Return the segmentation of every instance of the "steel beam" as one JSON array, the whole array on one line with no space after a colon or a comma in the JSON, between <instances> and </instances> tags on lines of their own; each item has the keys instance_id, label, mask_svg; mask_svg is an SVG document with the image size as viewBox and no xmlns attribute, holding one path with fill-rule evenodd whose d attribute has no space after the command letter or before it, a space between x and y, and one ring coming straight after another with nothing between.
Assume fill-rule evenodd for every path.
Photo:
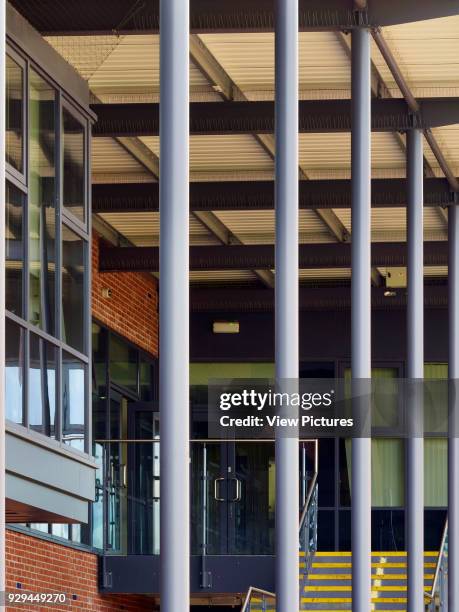
<instances>
[{"instance_id":1,"label":"steel beam","mask_svg":"<svg viewBox=\"0 0 459 612\"><path fill-rule=\"evenodd\" d=\"M275 367L277 380L297 379L299 372L298 232L299 228L298 191L298 0L276 0L275 53L275 83L276 97L275 136L276 140L275 173L275 208L276 230L275 266ZM298 477L299 471L298 438L278 432L275 443L276 500L276 527L275 531L276 553L276 611L281 612L291 612L299 609L299 579L298 560L299 548L298 523L299 501Z\"/></svg>"},{"instance_id":2,"label":"steel beam","mask_svg":"<svg viewBox=\"0 0 459 612\"><path fill-rule=\"evenodd\" d=\"M226 313L232 313L236 314L247 312L272 312L274 308L274 296L272 292L262 288L250 287L220 286L211 288L193 285L190 291L190 309L195 312ZM306 287L301 286L299 290L299 304L300 310L337 311L349 310L351 306L351 288L347 286ZM372 287L372 308L380 310L391 310L395 309L405 311L407 302L405 289L398 290L394 295L387 296L385 288ZM446 312L448 305L448 288L445 283L441 285L425 285L425 306L430 309L442 309Z\"/></svg>"},{"instance_id":3,"label":"steel beam","mask_svg":"<svg viewBox=\"0 0 459 612\"><path fill-rule=\"evenodd\" d=\"M0 452L0 593L4 592L6 587L6 576L5 572L6 558L6 539L5 518L6 512L5 493L5 411L5 283L5 197L2 198L0 225L0 330ZM6 52L6 5L5 0L0 0L0 92L5 96L6 86L5 62ZM0 184L5 190L5 141L6 137L5 128L5 104L2 104L0 110Z\"/></svg>"},{"instance_id":4,"label":"steel beam","mask_svg":"<svg viewBox=\"0 0 459 612\"><path fill-rule=\"evenodd\" d=\"M275 265L274 245L270 244L262 245L190 246L190 269L196 271L241 269L239 270L273 269ZM101 247L100 262L100 271L159 271L159 247L106 247ZM351 268L351 243L309 243L299 245L299 269L322 268ZM407 266L406 242L376 242L372 244L371 265L380 267ZM434 241L424 243L424 263L428 266L445 266L448 262L448 241Z\"/></svg>"},{"instance_id":5,"label":"steel beam","mask_svg":"<svg viewBox=\"0 0 459 612\"><path fill-rule=\"evenodd\" d=\"M221 102L195 102L190 104L190 130L192 134L268 134L274 132L274 102L268 101L249 102L245 101L223 101ZM92 104L91 108L96 114L98 118L93 127L93 136L116 137L159 135L159 103L116 103L114 104ZM303 133L338 132L347 132L351 130L351 100L299 100L299 131ZM404 99L373 99L371 106L371 129L375 131L394 132L408 130L413 126L413 114ZM426 98L419 101L419 112L416 116L416 127L427 129L459 123L459 100L455 98Z\"/></svg>"},{"instance_id":6,"label":"steel beam","mask_svg":"<svg viewBox=\"0 0 459 612\"><path fill-rule=\"evenodd\" d=\"M408 261L407 272L408 284L407 325L407 374L412 386L410 397L410 408L411 430L407 440L407 496L406 529L408 560L408 612L418 612L424 605L424 442L419 430L423 400L419 383L424 377L424 302L423 291L424 287L423 228L423 132L416 129L407 132L407 176L408 198L407 217Z\"/></svg>"},{"instance_id":7,"label":"steel beam","mask_svg":"<svg viewBox=\"0 0 459 612\"><path fill-rule=\"evenodd\" d=\"M97 4L90 0L81 0L77 3L57 3L52 0L11 0L13 4L35 28L43 34L93 33L102 34L133 34L141 32L157 33L159 29L159 0L137 3L127 0L100 0ZM190 25L192 31L205 33L220 32L257 32L274 31L274 0L230 0L190 0L191 16ZM455 15L458 7L453 0L405 0L401 2L394 0L367 0L367 10L363 14L366 23L370 26L383 26ZM299 30L342 30L358 26L359 22L351 0L299 0Z\"/></svg>"},{"instance_id":8,"label":"steel beam","mask_svg":"<svg viewBox=\"0 0 459 612\"><path fill-rule=\"evenodd\" d=\"M449 268L448 273L449 293L449 423L448 458L448 525L449 529L448 552L449 575L448 586L449 592L448 599L449 605L448 609L452 611L459 609L459 582L456 578L459 574L459 440L458 436L459 428L459 291L459 212L458 205L454 205L449 210Z\"/></svg>"},{"instance_id":9,"label":"steel beam","mask_svg":"<svg viewBox=\"0 0 459 612\"><path fill-rule=\"evenodd\" d=\"M159 398L161 421L161 505L160 513L161 559L161 612L190 612L189 558L190 554L189 459L189 263L189 21L189 0L161 0L160 75L161 114L160 167L160 372Z\"/></svg>"},{"instance_id":10,"label":"steel beam","mask_svg":"<svg viewBox=\"0 0 459 612\"><path fill-rule=\"evenodd\" d=\"M351 156L352 178L352 290L351 327L351 365L353 386L359 394L371 378L371 156L371 58L370 31L364 27L352 31L352 133ZM371 438L354 438L352 442L352 590L352 609L356 612L368 612L371 608Z\"/></svg>"},{"instance_id":11,"label":"steel beam","mask_svg":"<svg viewBox=\"0 0 459 612\"><path fill-rule=\"evenodd\" d=\"M190 211L257 210L269 210L274 208L274 181L227 181L223 182L190 182ZM97 213L124 212L157 212L159 208L159 185L155 183L109 183L92 185L92 210ZM351 180L304 180L299 182L299 209L343 209L351 207ZM372 207L405 207L407 202L405 179L373 179L371 185ZM445 178L425 178L424 183L424 206L437 206L446 207L454 201L454 194Z\"/></svg>"}]
</instances>

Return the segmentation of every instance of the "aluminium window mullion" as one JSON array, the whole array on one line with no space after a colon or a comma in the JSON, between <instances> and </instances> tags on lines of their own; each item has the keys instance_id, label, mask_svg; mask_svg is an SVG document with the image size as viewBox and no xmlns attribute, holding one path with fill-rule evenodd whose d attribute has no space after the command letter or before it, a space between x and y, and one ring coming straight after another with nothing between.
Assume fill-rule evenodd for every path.
<instances>
[{"instance_id":1,"label":"aluminium window mullion","mask_svg":"<svg viewBox=\"0 0 459 612\"><path fill-rule=\"evenodd\" d=\"M92 454L92 439L93 435L92 410L92 390L91 386L92 376L91 366L92 358L91 298L92 278L92 250L91 234L92 230L91 205L91 182L90 178L91 142L90 136L91 132L91 127L89 119L86 119L85 124L86 128L85 145L84 166L85 178L86 182L85 187L85 215L88 233L88 241L86 244L86 254L85 293L85 297L84 306L86 318L85 323L86 337L85 348L90 362L86 368L87 383L85 398L85 436L84 445L85 450L88 454Z\"/></svg>"},{"instance_id":2,"label":"aluminium window mullion","mask_svg":"<svg viewBox=\"0 0 459 612\"><path fill-rule=\"evenodd\" d=\"M62 157L62 96L60 90L56 90L55 121L55 140L56 144L55 163L55 222L56 231L55 244L55 332L56 336L59 341L59 347L56 352L57 353L56 372L56 380L55 435L57 440L62 441L63 421L63 402L62 393L63 389L62 344L62 179L63 173L62 168L63 164Z\"/></svg>"}]
</instances>

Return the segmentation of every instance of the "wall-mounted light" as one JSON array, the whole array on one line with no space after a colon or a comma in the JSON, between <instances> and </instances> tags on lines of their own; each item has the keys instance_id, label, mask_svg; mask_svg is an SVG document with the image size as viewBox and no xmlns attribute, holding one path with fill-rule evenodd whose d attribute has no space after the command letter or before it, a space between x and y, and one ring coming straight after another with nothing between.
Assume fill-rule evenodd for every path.
<instances>
[{"instance_id":1,"label":"wall-mounted light","mask_svg":"<svg viewBox=\"0 0 459 612\"><path fill-rule=\"evenodd\" d=\"M238 321L213 321L213 333L218 334L237 334L240 330L240 326Z\"/></svg>"}]
</instances>

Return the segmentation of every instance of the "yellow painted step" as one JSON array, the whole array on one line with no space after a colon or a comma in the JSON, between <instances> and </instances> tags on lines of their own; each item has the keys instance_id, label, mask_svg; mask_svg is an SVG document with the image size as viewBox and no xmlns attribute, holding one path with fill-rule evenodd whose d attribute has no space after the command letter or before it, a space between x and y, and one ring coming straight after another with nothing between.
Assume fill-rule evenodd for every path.
<instances>
[{"instance_id":1,"label":"yellow painted step","mask_svg":"<svg viewBox=\"0 0 459 612\"><path fill-rule=\"evenodd\" d=\"M326 563L317 562L313 562L312 567L317 569L322 568L352 568L352 563L332 563L324 562ZM406 563L399 563L381 562L379 563L372 563L371 566L373 568L406 568ZM424 563L424 568L436 568L436 563Z\"/></svg>"},{"instance_id":2,"label":"yellow painted step","mask_svg":"<svg viewBox=\"0 0 459 612\"><path fill-rule=\"evenodd\" d=\"M309 577L310 580L352 580L352 574L324 574L318 573L316 574L311 574ZM376 573L371 576L372 580L407 580L407 574L392 574ZM424 577L425 580L433 580L435 574L425 574ZM302 578L305 576L301 576Z\"/></svg>"}]
</instances>

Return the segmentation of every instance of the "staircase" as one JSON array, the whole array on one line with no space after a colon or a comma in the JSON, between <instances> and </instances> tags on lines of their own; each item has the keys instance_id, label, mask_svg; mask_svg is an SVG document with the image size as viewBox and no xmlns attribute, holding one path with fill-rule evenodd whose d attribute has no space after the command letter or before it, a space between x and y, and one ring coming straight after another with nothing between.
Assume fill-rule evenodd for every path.
<instances>
[{"instance_id":1,"label":"staircase","mask_svg":"<svg viewBox=\"0 0 459 612\"><path fill-rule=\"evenodd\" d=\"M317 516L318 498L316 474L312 480L305 507L301 516L299 529L300 605L300 612L330 612L352 610L352 552L317 552ZM369 611L407 611L407 552L373 552L372 557L372 603ZM424 559L425 612L448 612L448 523L446 520L439 552L425 552ZM250 587L240 612L276 612L276 595L254 587Z\"/></svg>"},{"instance_id":2,"label":"staircase","mask_svg":"<svg viewBox=\"0 0 459 612\"><path fill-rule=\"evenodd\" d=\"M317 611L328 612L339 610L352 610L352 555L348 552L315 552L308 575L301 574L304 569L304 553L300 553L300 564L301 610L305 612ZM405 552L375 552L372 556L372 610L389 611L395 610L406 611L407 607L407 560ZM428 593L432 588L438 557L438 552L425 552L425 589Z\"/></svg>"}]
</instances>

